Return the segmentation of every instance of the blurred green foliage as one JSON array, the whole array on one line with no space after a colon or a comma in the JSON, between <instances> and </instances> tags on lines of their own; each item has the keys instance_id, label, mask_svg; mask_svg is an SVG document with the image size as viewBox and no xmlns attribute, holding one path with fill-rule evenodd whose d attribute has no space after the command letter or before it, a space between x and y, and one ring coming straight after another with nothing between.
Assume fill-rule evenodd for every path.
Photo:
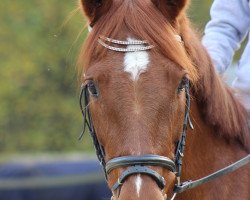
<instances>
[{"instance_id":1,"label":"blurred green foliage","mask_svg":"<svg viewBox=\"0 0 250 200\"><path fill-rule=\"evenodd\" d=\"M81 130L82 121L80 111L78 107L78 90L76 72L76 63L77 57L80 47L84 40L87 31L83 29L85 23L80 10L76 10L78 6L78 0L69 1L67 0L51 0L47 1L37 0L1 0L0 5L0 99L0 149L1 153L55 151L71 151L92 149L92 144L89 137L84 137L83 142L78 142L77 137ZM189 12L189 16L195 23L197 27L201 30L208 19L209 19L208 10L213 0L193 0Z\"/></svg>"},{"instance_id":2,"label":"blurred green foliage","mask_svg":"<svg viewBox=\"0 0 250 200\"><path fill-rule=\"evenodd\" d=\"M78 51L87 31L83 31L79 39L78 34L82 31L85 22L80 11L76 12L78 1L56 0L45 1L37 0L17 0L11 1L5 0L1 0L0 7L0 81L0 152L7 152L38 151L65 151L81 149L91 146L77 141L78 134L81 128L81 117L78 106L78 94L75 68Z\"/></svg>"}]
</instances>

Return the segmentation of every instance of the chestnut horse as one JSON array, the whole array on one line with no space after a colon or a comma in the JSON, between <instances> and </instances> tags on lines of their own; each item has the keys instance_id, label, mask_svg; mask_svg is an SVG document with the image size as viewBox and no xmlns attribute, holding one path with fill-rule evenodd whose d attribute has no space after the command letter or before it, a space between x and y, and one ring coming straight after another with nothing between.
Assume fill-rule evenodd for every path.
<instances>
[{"instance_id":1,"label":"chestnut horse","mask_svg":"<svg viewBox=\"0 0 250 200\"><path fill-rule=\"evenodd\" d=\"M89 33L81 58L83 62L80 69L83 79L83 88L81 96L85 96L86 107L82 111L84 115L85 124L90 130L97 152L98 157L104 168L108 184L113 193L113 199L126 200L152 200L175 199L174 191L177 176L177 186L180 181L195 180L208 175L225 167L248 155L250 150L250 131L247 124L249 117L246 111L227 86L215 72L210 59L195 33L192 29L186 15L188 0L81 0L81 5L93 30ZM193 189L177 194L176 199L195 200L208 199L214 200L231 199L245 200L250 199L250 168L248 164L237 170ZM194 130L191 129L193 121Z\"/></svg>"}]
</instances>

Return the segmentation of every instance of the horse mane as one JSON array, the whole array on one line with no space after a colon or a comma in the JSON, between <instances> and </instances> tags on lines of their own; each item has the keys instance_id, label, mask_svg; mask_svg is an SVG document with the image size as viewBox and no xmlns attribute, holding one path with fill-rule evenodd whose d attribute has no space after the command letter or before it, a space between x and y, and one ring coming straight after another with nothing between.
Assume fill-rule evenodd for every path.
<instances>
[{"instance_id":1,"label":"horse mane","mask_svg":"<svg viewBox=\"0 0 250 200\"><path fill-rule=\"evenodd\" d=\"M187 71L194 87L193 94L198 103L199 108L202 115L207 124L211 125L214 129L215 133L227 139L228 141L235 140L239 141L243 148L249 151L250 137L249 130L247 123L248 116L246 111L241 104L235 97L232 92L216 74L209 56L191 27L184 13L178 19L178 31L174 28L151 1L139 0L133 1L115 0L109 11L99 18L93 28L86 41L80 57L80 76L87 69L92 62L96 62L104 58L107 54L107 49L101 47L98 43L98 39L100 35L121 40L126 40L127 35L122 35L124 31L131 34L131 36L141 40L146 40L155 46L151 51L154 53L160 53L174 62ZM179 34L183 37L185 48L175 38L175 34Z\"/></svg>"},{"instance_id":2,"label":"horse mane","mask_svg":"<svg viewBox=\"0 0 250 200\"><path fill-rule=\"evenodd\" d=\"M180 23L181 33L185 41L187 50L193 61L198 68L199 74L199 80L196 84L195 91L193 91L194 97L198 103L199 109L206 123L213 127L215 133L219 136L223 137L230 142L231 141L235 141L239 142L242 147L248 152L250 151L250 128L248 124L248 121L250 118L249 114L243 106L240 100L232 93L234 92L222 79L215 71L214 67L210 58L206 50L201 44L200 39L198 38L189 24L188 20L184 17Z\"/></svg>"}]
</instances>

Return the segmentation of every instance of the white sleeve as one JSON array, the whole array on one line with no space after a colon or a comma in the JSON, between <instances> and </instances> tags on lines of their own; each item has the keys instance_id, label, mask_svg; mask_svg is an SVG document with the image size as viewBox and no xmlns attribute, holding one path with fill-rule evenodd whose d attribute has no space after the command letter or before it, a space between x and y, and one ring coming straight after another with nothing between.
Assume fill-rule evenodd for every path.
<instances>
[{"instance_id":1,"label":"white sleeve","mask_svg":"<svg viewBox=\"0 0 250 200\"><path fill-rule=\"evenodd\" d=\"M211 8L211 19L208 23L205 29L205 34L203 38L203 44L206 48L212 59L216 68L219 73L223 73L227 68L231 64L234 53L240 46L241 41L245 38L249 30L250 24L250 9L248 0L214 0L213 4Z\"/></svg>"}]
</instances>

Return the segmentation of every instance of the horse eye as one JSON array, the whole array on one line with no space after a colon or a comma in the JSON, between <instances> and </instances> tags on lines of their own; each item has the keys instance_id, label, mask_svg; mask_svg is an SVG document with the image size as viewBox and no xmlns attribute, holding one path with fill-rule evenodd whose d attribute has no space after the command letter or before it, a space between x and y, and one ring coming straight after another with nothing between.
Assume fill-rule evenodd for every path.
<instances>
[{"instance_id":1,"label":"horse eye","mask_svg":"<svg viewBox=\"0 0 250 200\"><path fill-rule=\"evenodd\" d=\"M177 93L179 94L183 91L184 91L186 86L188 82L188 79L185 75L180 82L179 85L177 89Z\"/></svg>"},{"instance_id":2,"label":"horse eye","mask_svg":"<svg viewBox=\"0 0 250 200\"><path fill-rule=\"evenodd\" d=\"M98 7L102 6L102 0L96 0L95 2L95 6Z\"/></svg>"},{"instance_id":3,"label":"horse eye","mask_svg":"<svg viewBox=\"0 0 250 200\"><path fill-rule=\"evenodd\" d=\"M87 84L88 91L91 96L98 97L99 95L99 94L96 84L95 85L94 81L89 81Z\"/></svg>"}]
</instances>

